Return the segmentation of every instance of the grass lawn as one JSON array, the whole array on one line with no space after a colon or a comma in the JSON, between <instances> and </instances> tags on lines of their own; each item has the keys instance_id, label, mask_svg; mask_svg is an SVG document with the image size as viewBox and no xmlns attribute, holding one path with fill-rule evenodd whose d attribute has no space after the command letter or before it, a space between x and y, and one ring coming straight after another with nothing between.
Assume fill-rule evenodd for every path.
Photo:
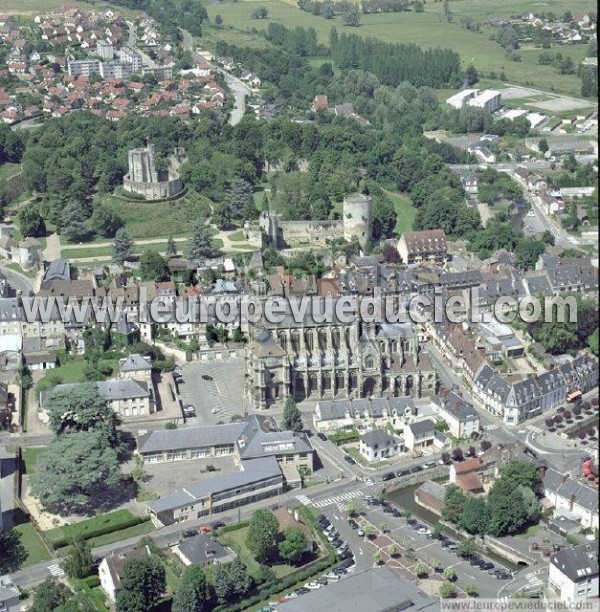
<instances>
[{"instance_id":1,"label":"grass lawn","mask_svg":"<svg viewBox=\"0 0 600 612\"><path fill-rule=\"evenodd\" d=\"M246 240L246 238L243 230L239 230L229 235L229 240L233 242L242 242Z\"/></svg>"},{"instance_id":2,"label":"grass lawn","mask_svg":"<svg viewBox=\"0 0 600 612\"><path fill-rule=\"evenodd\" d=\"M393 202L397 217L397 222L395 230L395 233L399 235L404 232L412 230L415 216L416 210L408 196L402 193L386 191L386 193Z\"/></svg>"},{"instance_id":3,"label":"grass lawn","mask_svg":"<svg viewBox=\"0 0 600 612\"><path fill-rule=\"evenodd\" d=\"M359 452L358 448L354 447L345 447L344 451L353 458L360 464L364 466L375 467L381 467L389 464L389 461L384 460L380 461L368 462Z\"/></svg>"},{"instance_id":4,"label":"grass lawn","mask_svg":"<svg viewBox=\"0 0 600 612\"><path fill-rule=\"evenodd\" d=\"M97 516L69 526L52 528L44 533L51 543L59 545L64 540L71 534L77 534L82 536L86 539L97 537L105 534L97 532L102 531L111 533L122 530L131 526L131 522L136 518L132 513L123 509Z\"/></svg>"},{"instance_id":5,"label":"grass lawn","mask_svg":"<svg viewBox=\"0 0 600 612\"><path fill-rule=\"evenodd\" d=\"M192 224L198 219L206 218L210 213L210 202L206 197L189 192L181 198L168 202L138 202L128 201L112 196L99 196L98 199L117 212L123 220L133 239L146 239L163 237L189 235Z\"/></svg>"},{"instance_id":6,"label":"grass lawn","mask_svg":"<svg viewBox=\"0 0 600 612\"><path fill-rule=\"evenodd\" d=\"M144 535L153 531L154 531L154 527L151 521L149 520L142 523L117 531L107 534L91 538L88 541L92 548L101 546L122 540L137 536Z\"/></svg>"},{"instance_id":7,"label":"grass lawn","mask_svg":"<svg viewBox=\"0 0 600 612\"><path fill-rule=\"evenodd\" d=\"M22 567L27 567L38 563L50 559L51 555L44 544L41 538L34 528L32 523L28 521L18 525L14 528L20 535L20 540L22 544L27 552L27 556Z\"/></svg>"},{"instance_id":8,"label":"grass lawn","mask_svg":"<svg viewBox=\"0 0 600 612\"><path fill-rule=\"evenodd\" d=\"M39 457L47 448L43 446L41 447L27 447L22 449L22 458L24 465L24 473L30 476L35 473L36 469L36 464Z\"/></svg>"},{"instance_id":9,"label":"grass lawn","mask_svg":"<svg viewBox=\"0 0 600 612\"><path fill-rule=\"evenodd\" d=\"M200 46L207 43L212 46L219 38L242 46L248 41L235 39L234 30L246 31L243 36L251 36L250 29L267 30L270 21L276 21L290 27L314 28L320 41L327 44L331 28L336 27L338 33L354 33L364 37L375 37L387 42L400 43L414 43L423 47L447 47L459 53L464 67L473 64L479 71L505 73L507 82L527 84L549 90L580 96L580 79L575 75L560 75L552 66L540 66L535 63L542 49L520 50L521 62L507 61L504 50L489 37L496 31L491 28L482 27L480 32L468 31L459 24L462 17L471 17L482 22L493 16L520 14L527 10L537 10L525 0L511 0L499 3L495 0L464 0L450 4L454 17L449 23L443 14L443 3L426 3L424 13L407 12L361 15L361 25L358 29L345 27L340 16L330 20L301 11L294 3L281 0L268 0L260 3L268 9L269 19L255 20L249 17L256 7L255 1L208 3L207 10L212 21L218 13L222 16L225 26L222 30L209 29L209 38L199 40ZM570 9L575 15L596 7L591 0L566 0L562 2L551 0L539 7L539 11L554 11L558 16ZM568 47L560 45L562 55L570 55L579 62L585 57L587 44ZM264 43L260 37L254 37L257 45Z\"/></svg>"},{"instance_id":10,"label":"grass lawn","mask_svg":"<svg viewBox=\"0 0 600 612\"><path fill-rule=\"evenodd\" d=\"M219 539L223 545L228 546L234 550L240 559L246 566L250 574L255 576L259 570L259 564L254 558L252 554L247 548L245 542L248 531L248 526L224 533ZM286 564L271 566L277 578L280 578L292 572L295 568Z\"/></svg>"},{"instance_id":11,"label":"grass lawn","mask_svg":"<svg viewBox=\"0 0 600 612\"><path fill-rule=\"evenodd\" d=\"M35 385L38 392L47 387L56 384L67 384L81 382L85 380L84 374L85 362L82 358L70 360L56 368L47 371L43 378ZM54 381L60 381L59 383Z\"/></svg>"}]
</instances>

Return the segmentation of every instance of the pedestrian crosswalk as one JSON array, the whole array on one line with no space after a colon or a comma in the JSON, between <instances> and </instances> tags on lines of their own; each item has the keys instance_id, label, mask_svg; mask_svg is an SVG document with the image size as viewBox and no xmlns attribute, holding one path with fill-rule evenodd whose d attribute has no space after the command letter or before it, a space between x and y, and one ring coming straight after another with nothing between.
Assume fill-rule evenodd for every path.
<instances>
[{"instance_id":1,"label":"pedestrian crosswalk","mask_svg":"<svg viewBox=\"0 0 600 612\"><path fill-rule=\"evenodd\" d=\"M493 431L499 429L500 427L498 424L494 423L490 423L488 424L487 424L482 428L486 431Z\"/></svg>"},{"instance_id":2,"label":"pedestrian crosswalk","mask_svg":"<svg viewBox=\"0 0 600 612\"><path fill-rule=\"evenodd\" d=\"M52 576L59 577L63 577L65 574L61 567L57 564L53 564L48 566L48 570Z\"/></svg>"},{"instance_id":3,"label":"pedestrian crosswalk","mask_svg":"<svg viewBox=\"0 0 600 612\"><path fill-rule=\"evenodd\" d=\"M302 505L308 506L312 504L312 501L306 495L300 494L302 495L297 495L296 498Z\"/></svg>"},{"instance_id":4,"label":"pedestrian crosswalk","mask_svg":"<svg viewBox=\"0 0 600 612\"><path fill-rule=\"evenodd\" d=\"M541 427L534 425L528 425L527 424L526 429L534 433L541 433L544 431Z\"/></svg>"},{"instance_id":5,"label":"pedestrian crosswalk","mask_svg":"<svg viewBox=\"0 0 600 612\"><path fill-rule=\"evenodd\" d=\"M336 505L340 507L344 506L352 500L363 496L363 491L359 489L351 491L317 501L313 501L313 505L318 508L322 508L327 506Z\"/></svg>"}]
</instances>

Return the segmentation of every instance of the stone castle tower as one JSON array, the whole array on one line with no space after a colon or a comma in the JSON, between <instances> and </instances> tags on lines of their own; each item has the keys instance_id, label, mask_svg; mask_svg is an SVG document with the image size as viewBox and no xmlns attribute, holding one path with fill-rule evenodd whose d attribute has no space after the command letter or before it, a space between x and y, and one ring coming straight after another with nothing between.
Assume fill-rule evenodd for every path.
<instances>
[{"instance_id":1,"label":"stone castle tower","mask_svg":"<svg viewBox=\"0 0 600 612\"><path fill-rule=\"evenodd\" d=\"M372 201L371 197L363 194L352 194L345 197L343 203L343 216L344 238L350 242L356 237L363 248L371 238L372 224Z\"/></svg>"},{"instance_id":2,"label":"stone castle tower","mask_svg":"<svg viewBox=\"0 0 600 612\"><path fill-rule=\"evenodd\" d=\"M148 146L133 149L128 152L128 171L123 180L123 188L127 191L142 195L148 200L162 200L171 198L179 194L184 190L177 171L178 162L171 160L169 170L163 171L157 169L155 157L154 146L150 143Z\"/></svg>"}]
</instances>

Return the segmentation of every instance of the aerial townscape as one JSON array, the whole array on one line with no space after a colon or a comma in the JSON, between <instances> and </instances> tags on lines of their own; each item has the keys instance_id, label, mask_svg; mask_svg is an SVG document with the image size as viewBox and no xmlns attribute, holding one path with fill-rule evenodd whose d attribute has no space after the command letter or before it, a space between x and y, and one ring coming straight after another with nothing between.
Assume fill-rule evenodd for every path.
<instances>
[{"instance_id":1,"label":"aerial townscape","mask_svg":"<svg viewBox=\"0 0 600 612\"><path fill-rule=\"evenodd\" d=\"M0 612L439 612L447 610L599 610L599 305L597 9L591 0L33 0L0 0Z\"/></svg>"}]
</instances>

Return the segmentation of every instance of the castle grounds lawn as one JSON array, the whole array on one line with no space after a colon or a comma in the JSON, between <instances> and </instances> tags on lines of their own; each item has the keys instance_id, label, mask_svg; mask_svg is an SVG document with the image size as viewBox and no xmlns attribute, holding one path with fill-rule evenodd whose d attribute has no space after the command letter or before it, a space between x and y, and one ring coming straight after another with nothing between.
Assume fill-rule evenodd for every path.
<instances>
[{"instance_id":1,"label":"castle grounds lawn","mask_svg":"<svg viewBox=\"0 0 600 612\"><path fill-rule=\"evenodd\" d=\"M393 202L395 211L397 216L397 221L395 229L395 233L399 235L407 231L411 231L413 227L416 209L407 195L397 192L391 192L387 191L386 193Z\"/></svg>"}]
</instances>

